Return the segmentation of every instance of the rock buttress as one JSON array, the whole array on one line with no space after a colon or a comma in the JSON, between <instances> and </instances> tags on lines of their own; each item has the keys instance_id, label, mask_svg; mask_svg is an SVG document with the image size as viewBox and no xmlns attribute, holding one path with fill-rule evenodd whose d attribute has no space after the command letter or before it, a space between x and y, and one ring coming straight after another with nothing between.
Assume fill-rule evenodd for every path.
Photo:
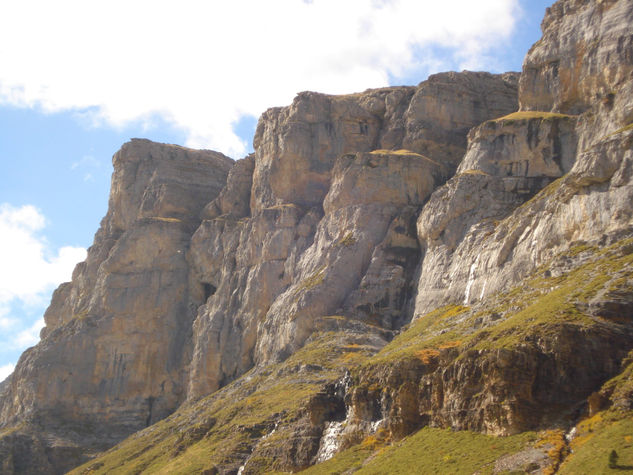
<instances>
[{"instance_id":1,"label":"rock buttress","mask_svg":"<svg viewBox=\"0 0 633 475\"><path fill-rule=\"evenodd\" d=\"M549 259L578 242L599 240L603 234L625 233L633 224L630 204L633 198L631 135L633 81L631 77L633 2L627 0L596 2L558 1L548 10L542 25L543 37L527 54L519 83L520 111L479 126L470 132L468 150L455 176L434 193L418 218L418 237L424 250L415 313L420 315L441 305L458 303L469 304L515 284Z\"/></svg>"},{"instance_id":2,"label":"rock buttress","mask_svg":"<svg viewBox=\"0 0 633 475\"><path fill-rule=\"evenodd\" d=\"M23 354L2 397L0 421L5 428L17 423L26 423L27 440L30 427L38 427L49 442L35 442L38 434L23 446L32 451L26 458L37 464L42 457L36 449L40 444L46 447L48 465L32 466L33 473L57 472L77 464L79 458L92 450L106 448L124 437L165 417L176 409L185 397L186 367L191 357L191 329L195 310L203 298L203 290L197 285L189 285L188 249L191 236L199 224L199 212L221 191L233 162L222 154L154 143L144 140L131 140L113 158L114 171L108 211L84 262L76 266L72 282L59 287L45 316L46 325L40 343Z\"/></svg>"},{"instance_id":3,"label":"rock buttress","mask_svg":"<svg viewBox=\"0 0 633 475\"><path fill-rule=\"evenodd\" d=\"M193 237L192 254L197 280L214 290L197 314L194 335L194 353L190 374L189 397L195 399L210 393L255 365L283 359L297 349L316 328L316 318L334 313L346 319L373 321L383 328L397 328L405 319L413 291L410 284L420 255L414 229L415 217L431 191L452 175L465 148L468 130L482 121L517 110L517 74L462 73L438 73L416 87L393 87L340 96L301 92L289 107L268 109L261 117L254 140L255 154L236 166L222 195L205 210L203 223ZM243 205L245 198L251 200L248 210Z\"/></svg>"}]
</instances>

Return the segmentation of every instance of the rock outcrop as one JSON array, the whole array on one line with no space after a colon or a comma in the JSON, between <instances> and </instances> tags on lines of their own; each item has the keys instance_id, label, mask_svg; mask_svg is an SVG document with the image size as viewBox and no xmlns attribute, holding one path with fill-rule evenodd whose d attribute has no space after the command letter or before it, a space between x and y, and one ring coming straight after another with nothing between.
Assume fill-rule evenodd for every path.
<instances>
[{"instance_id":1,"label":"rock outcrop","mask_svg":"<svg viewBox=\"0 0 633 475\"><path fill-rule=\"evenodd\" d=\"M227 203L243 203L248 196L251 158L237 164L225 189L192 239L192 251L196 280L214 290L200 310L194 326L195 344L190 373L189 398L193 400L215 390L254 366L283 359L300 347L315 329L314 318L335 313L395 329L407 319L406 310L414 293L411 283L419 253L412 222L432 190L447 179L457 166L457 156L464 153L468 129L484 120L511 112L517 107L516 93L517 74L496 75L466 72L437 74L415 87L396 87L343 96L301 92L290 107L270 109L262 115L254 140L255 152L249 210L241 206L237 212Z\"/></svg>"},{"instance_id":2,"label":"rock outcrop","mask_svg":"<svg viewBox=\"0 0 633 475\"><path fill-rule=\"evenodd\" d=\"M428 426L509 435L535 430L568 428L582 416L611 406L631 410L629 385L603 383L620 372L633 345L632 253L633 219L633 0L560 0L545 14L542 39L527 53L522 74L441 73L414 87L393 87L340 96L303 92L289 106L266 110L258 123L252 156L233 162L220 154L134 140L115 155L110 206L85 262L78 265L71 283L62 284L52 298L40 344L24 353L13 375L0 386L0 453L4 473L58 473L166 416L79 472L158 469L213 473L259 473L266 470L297 471L355 444L362 454ZM538 459L539 470L547 465L542 447L534 445L520 449ZM560 466L563 448L547 451L557 454L550 468ZM520 463L523 454L499 464Z\"/></svg>"},{"instance_id":3,"label":"rock outcrop","mask_svg":"<svg viewBox=\"0 0 633 475\"><path fill-rule=\"evenodd\" d=\"M318 327L317 317L336 313L392 331L408 320L411 311L419 249L415 235L415 217L431 192L453 173L465 149L468 130L481 122L516 110L518 74L439 73L416 87L394 87L339 97L301 92L290 107L267 110L260 120L254 142L256 153L234 163L220 154L132 140L115 155L109 210L85 261L77 266L71 283L62 284L54 294L40 344L25 353L3 394L0 423L7 428L26 420L49 428L58 423L68 427L55 430L56 452L71 451L76 455L47 463L48 470L72 466L80 458L170 414L185 400L195 400L216 390L255 366L279 361L298 350ZM40 441L37 431L22 431L27 440ZM89 427L101 427L101 437L91 439ZM34 460L50 459L39 453L25 456Z\"/></svg>"},{"instance_id":4,"label":"rock outcrop","mask_svg":"<svg viewBox=\"0 0 633 475\"><path fill-rule=\"evenodd\" d=\"M460 302L467 304L515 284L553 256L568 248L571 242L595 239L600 235L630 228L632 188L628 178L631 173L631 143L627 126L633 122L631 69L633 64L630 23L633 16L633 4L628 1L585 2L581 1L560 1L549 10L543 22L543 38L532 47L525 60L519 86L520 112L482 125L470 132L469 148L455 176L432 196L418 220L418 237L425 251L416 301L416 314L422 314L442 304ZM519 208L546 184L562 176L539 196Z\"/></svg>"},{"instance_id":5,"label":"rock outcrop","mask_svg":"<svg viewBox=\"0 0 633 475\"><path fill-rule=\"evenodd\" d=\"M233 161L219 153L193 150L141 140L131 140L113 158L114 171L108 211L84 262L75 267L72 283L64 284L56 291L45 315L46 326L40 343L23 354L2 397L0 419L5 427L26 422L45 429L43 434L15 436L36 442L21 443L31 451L45 446L46 458L17 449L16 460L22 457L35 463L48 460L55 471L76 465L83 457L83 448L103 449L127 435L165 417L176 409L185 398L187 377L185 367L191 357L191 324L203 296L201 286L189 282L188 252L191 236L200 222L199 213L223 188ZM45 473L44 464L16 468L17 472ZM46 438L56 441L47 448Z\"/></svg>"},{"instance_id":6,"label":"rock outcrop","mask_svg":"<svg viewBox=\"0 0 633 475\"><path fill-rule=\"evenodd\" d=\"M406 149L429 157L444 165L447 177L455 170L466 148L466 136L470 128L488 119L499 117L515 110L517 102L516 91L518 77L516 73L497 75L470 72L456 73L434 74L417 87L398 87L367 91L360 94L332 96L310 92L299 93L290 107L270 109L264 113L258 125L254 141L256 160L250 208L254 214L266 207L289 203L305 207L317 206L321 204L330 187L332 169L336 158L347 153L366 152L381 149L395 150Z\"/></svg>"}]
</instances>

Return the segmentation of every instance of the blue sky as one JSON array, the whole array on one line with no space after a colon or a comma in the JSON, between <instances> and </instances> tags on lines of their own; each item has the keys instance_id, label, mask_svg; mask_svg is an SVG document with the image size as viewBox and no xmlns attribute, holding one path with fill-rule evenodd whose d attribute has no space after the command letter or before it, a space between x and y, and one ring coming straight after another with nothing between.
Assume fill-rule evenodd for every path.
<instances>
[{"instance_id":1,"label":"blue sky","mask_svg":"<svg viewBox=\"0 0 633 475\"><path fill-rule=\"evenodd\" d=\"M314 0L238 1L226 3L191 0L180 3L152 0L98 2L25 0L4 5L0 17L0 273L0 381L9 374L22 351L37 342L43 314L55 286L69 278L75 262L82 259L107 208L112 155L132 137L218 150L238 159L253 149L251 143L258 115L268 107L289 104L297 91L308 90L344 94L387 85L416 84L432 73L449 70L518 71L529 47L540 37L540 22L551 1L537 0L379 0Z\"/></svg>"}]
</instances>

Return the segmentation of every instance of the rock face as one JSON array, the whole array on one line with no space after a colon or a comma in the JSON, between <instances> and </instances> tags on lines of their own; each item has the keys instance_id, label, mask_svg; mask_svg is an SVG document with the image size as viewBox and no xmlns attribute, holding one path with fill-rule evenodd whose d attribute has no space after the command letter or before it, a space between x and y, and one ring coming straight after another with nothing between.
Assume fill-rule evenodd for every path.
<instances>
[{"instance_id":1,"label":"rock face","mask_svg":"<svg viewBox=\"0 0 633 475\"><path fill-rule=\"evenodd\" d=\"M336 163L333 173L333 183L323 205L324 215L317 227L311 246L307 248L297 264L298 272L289 287L272 303L263 323L257 344L255 356L258 362L273 361L295 352L315 329L313 322L321 315L342 314L390 329L399 327L396 320L404 309L411 272L407 267L409 257L414 262L419 250L410 232L413 212L429 195L441 176L441 165L427 158L413 154L400 155L385 153L345 155Z\"/></svg>"},{"instance_id":2,"label":"rock face","mask_svg":"<svg viewBox=\"0 0 633 475\"><path fill-rule=\"evenodd\" d=\"M299 94L290 107L270 109L264 113L258 125L254 141L256 159L250 209L255 213L266 207L288 203L309 207L321 204L329 189L335 159L344 154L354 152L367 152L380 149L406 149L432 158L446 166L446 177L455 169L466 147L466 136L469 129L485 120L502 116L517 109L516 87L518 76L514 73L495 75L484 73L463 72L435 74L417 87L398 87L381 89L353 95L333 96L309 92Z\"/></svg>"},{"instance_id":3,"label":"rock face","mask_svg":"<svg viewBox=\"0 0 633 475\"><path fill-rule=\"evenodd\" d=\"M183 401L186 393L186 375L184 368L190 358L191 323L202 297L202 289L189 282L187 255L191 236L200 222L198 216L204 205L219 194L233 161L218 153L192 150L133 139L113 157L114 172L108 212L85 261L75 268L72 283L64 284L57 290L45 315L46 324L40 344L24 353L3 395L0 417L4 426L27 420L52 429L61 452L86 443L97 445L94 430L98 427L103 447L168 415ZM77 458L62 457L51 463L56 469L77 465Z\"/></svg>"},{"instance_id":4,"label":"rock face","mask_svg":"<svg viewBox=\"0 0 633 475\"><path fill-rule=\"evenodd\" d=\"M458 302L469 303L512 285L575 241L590 240L604 233L628 229L631 225L631 182L631 153L630 130L624 130L633 121L631 72L633 48L630 24L633 17L633 4L628 1L585 2L581 1L560 1L549 10L543 22L543 38L532 47L525 60L519 86L520 111L505 118L483 124L469 133L469 147L455 177L433 195L418 218L418 237L425 251L416 301L416 314L422 314L442 304ZM550 192L518 208L555 177L564 177L548 188Z\"/></svg>"},{"instance_id":5,"label":"rock face","mask_svg":"<svg viewBox=\"0 0 633 475\"><path fill-rule=\"evenodd\" d=\"M630 29L630 21L633 6L627 1L608 0L593 2L576 0L557 2L549 8L542 24L543 36L530 50L524 62L520 83L520 102L522 110L549 110L571 114L580 114L597 106L609 110L615 109L615 122L630 122L632 110L629 98L631 93L630 76L633 60L631 56L632 41Z\"/></svg>"},{"instance_id":6,"label":"rock face","mask_svg":"<svg viewBox=\"0 0 633 475\"><path fill-rule=\"evenodd\" d=\"M255 138L255 154L234 163L220 154L132 140L115 155L110 206L85 262L77 265L72 282L59 286L47 311L41 343L24 354L11 380L3 387L0 423L8 428L23 421L38 421L56 435L55 453L73 452L54 461L41 451L25 453L19 446L45 447L35 430L20 433L30 445L4 440L15 460L30 459L44 463L37 471L55 471L72 466L88 451L101 449L173 412L184 399L195 400L216 390L253 367L284 359L302 346L317 328L316 318L335 313L390 330L399 328L409 317L414 293L413 279L420 253L415 234L415 217L432 191L453 173L465 149L467 131L478 123L516 110L518 74L441 73L415 87L395 87L344 96L301 93L290 107L271 109L261 117ZM90 426L102 428L99 438L90 437Z\"/></svg>"},{"instance_id":7,"label":"rock face","mask_svg":"<svg viewBox=\"0 0 633 475\"><path fill-rule=\"evenodd\" d=\"M513 219L509 230L503 226L503 219L555 179L570 171L575 158L576 146L575 119L567 116L553 117L546 115L524 118L518 113L515 119L503 119L487 122L471 131L469 148L456 174L446 185L435 192L420 214L417 222L418 238L425 248L416 300L416 314L422 314L444 304L460 302L465 305L514 283L538 266L542 261L531 261L532 256L523 256L532 262L526 263L506 262L514 247L514 242L499 246L502 231L505 239L518 239L526 228L516 227ZM551 243L549 235L544 245Z\"/></svg>"},{"instance_id":8,"label":"rock face","mask_svg":"<svg viewBox=\"0 0 633 475\"><path fill-rule=\"evenodd\" d=\"M515 111L517 74L500 75L467 72L437 74L415 87L386 88L343 97L301 92L290 107L270 109L262 115L254 140L255 152L253 169L251 158L237 164L219 198L207 208L204 221L192 239L192 259L195 279L213 290L195 321L194 353L190 371L189 399L195 399L215 390L254 366L285 358L301 346L315 329L314 318L335 313L396 329L405 319L414 290L411 285L419 253L412 222L431 191L456 169L457 156L464 153L468 129L483 120ZM238 210L228 203L242 203L249 196L248 179L252 179L249 210L240 205Z\"/></svg>"},{"instance_id":9,"label":"rock face","mask_svg":"<svg viewBox=\"0 0 633 475\"><path fill-rule=\"evenodd\" d=\"M146 467L160 458L164 471L180 469L188 448L201 443L212 456L190 466L191 470L225 473L303 469L343 448L382 434L397 440L426 425L505 435L568 424L583 412L588 396L590 408L608 402L629 408L628 391L600 388L633 347L631 252L633 229L633 0L561 0L547 10L541 40L528 52L521 75L464 72L435 74L416 87L393 87L340 96L301 92L290 106L268 110L261 116L254 141L255 153L235 163L220 154L134 140L115 155L110 205L85 262L77 265L72 282L60 285L53 297L40 343L23 354L14 374L0 386L0 454L4 473L58 473L179 409L159 428L150 428L128 442L123 463L111 452L85 471L116 469L138 456Z\"/></svg>"}]
</instances>

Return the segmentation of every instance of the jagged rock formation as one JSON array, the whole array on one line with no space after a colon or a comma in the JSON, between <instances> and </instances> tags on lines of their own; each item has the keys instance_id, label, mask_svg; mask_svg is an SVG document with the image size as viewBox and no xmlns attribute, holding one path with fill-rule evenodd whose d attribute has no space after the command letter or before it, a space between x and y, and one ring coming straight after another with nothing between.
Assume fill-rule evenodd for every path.
<instances>
[{"instance_id":1,"label":"jagged rock formation","mask_svg":"<svg viewBox=\"0 0 633 475\"><path fill-rule=\"evenodd\" d=\"M467 304L517 282L553 256L568 248L571 241L594 239L604 233L628 228L631 224L631 189L625 176L629 176L631 149L627 131L615 132L633 122L631 70L633 65L630 24L633 6L629 1L583 2L557 2L543 21L544 35L527 54L520 82L519 98L522 112L484 124L471 132L469 149L455 177L432 197L418 220L418 238L426 249L415 310L421 314L442 304L462 300ZM564 176L563 180L550 188L551 194L515 211L516 207L554 178ZM484 205L471 206L476 192Z\"/></svg>"},{"instance_id":2,"label":"jagged rock formation","mask_svg":"<svg viewBox=\"0 0 633 475\"><path fill-rule=\"evenodd\" d=\"M115 155L110 207L86 260L54 294L40 344L24 353L12 377L0 386L0 451L3 473L57 473L176 411L166 420L143 431L79 471L185 471L211 473L248 473L303 469L347 447L370 464L374 449L431 425L508 436L514 455L484 462L504 470L558 470L566 445L561 432L583 416L617 409L616 420L632 408L626 358L633 346L633 79L633 0L560 0L546 13L542 39L527 53L522 74L452 73L436 74L416 87L394 87L341 96L302 92L289 107L269 109L260 119L254 141L255 153L234 163L220 154L134 140ZM557 429L537 442L520 434L536 429Z\"/></svg>"},{"instance_id":3,"label":"jagged rock formation","mask_svg":"<svg viewBox=\"0 0 633 475\"><path fill-rule=\"evenodd\" d=\"M82 458L82 447L101 449L173 412L186 396L186 364L190 358L191 324L203 296L199 286L190 283L187 256L191 236L200 222L198 215L204 206L220 193L233 162L218 152L192 150L174 146L155 144L146 140L133 140L122 147L113 158L114 169L108 213L102 222L86 260L75 268L72 283L63 284L55 293L46 314L41 343L25 352L2 395L0 418L4 426L26 422L34 425L33 434L23 435L22 448L14 455L17 472L45 473L75 466Z\"/></svg>"},{"instance_id":4,"label":"jagged rock formation","mask_svg":"<svg viewBox=\"0 0 633 475\"><path fill-rule=\"evenodd\" d=\"M189 398L194 399L212 392L255 365L281 360L300 348L315 329L314 318L341 312L351 318L377 323L389 329L398 328L407 318L405 311L413 294L411 283L419 252L412 222L429 194L455 170L457 155L464 153L468 129L484 120L515 111L517 74L441 73L415 87L395 87L340 97L301 92L290 107L271 109L263 114L254 139L255 155L237 163L220 198L207 209L206 218L192 239L192 259L195 278L215 290L196 317L194 353L190 373ZM250 210L243 207L250 194ZM237 210L232 203L243 203Z\"/></svg>"}]
</instances>

